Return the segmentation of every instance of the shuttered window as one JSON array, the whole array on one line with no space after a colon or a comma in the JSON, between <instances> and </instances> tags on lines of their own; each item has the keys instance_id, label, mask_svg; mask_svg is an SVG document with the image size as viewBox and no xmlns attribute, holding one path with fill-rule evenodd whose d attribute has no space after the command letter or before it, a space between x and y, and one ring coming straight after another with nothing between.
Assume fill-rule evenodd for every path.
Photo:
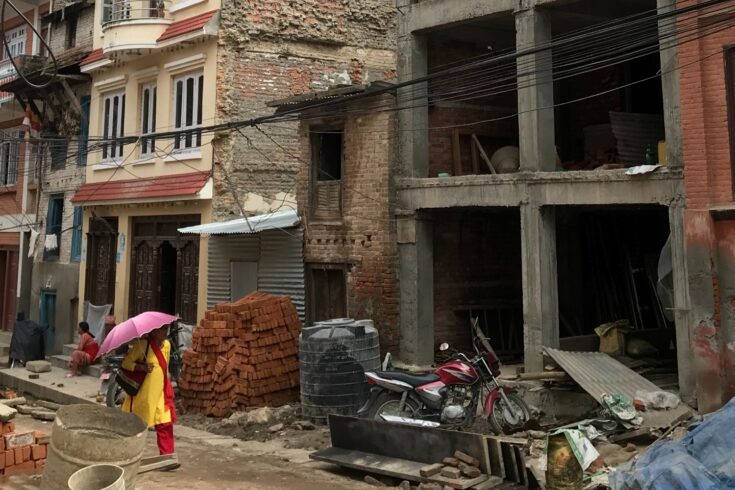
<instances>
[{"instance_id":1,"label":"shuttered window","mask_svg":"<svg viewBox=\"0 0 735 490\"><path fill-rule=\"evenodd\" d=\"M339 219L342 215L342 180L343 146L343 130L339 128L328 128L313 131L311 135L312 165L313 174L312 181L312 218L319 220Z\"/></svg>"}]
</instances>

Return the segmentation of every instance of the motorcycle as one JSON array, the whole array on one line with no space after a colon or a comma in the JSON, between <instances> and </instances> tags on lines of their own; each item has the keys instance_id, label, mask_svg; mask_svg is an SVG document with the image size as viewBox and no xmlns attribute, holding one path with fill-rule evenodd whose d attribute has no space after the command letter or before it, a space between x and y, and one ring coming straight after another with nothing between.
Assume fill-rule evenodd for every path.
<instances>
[{"instance_id":1,"label":"motorcycle","mask_svg":"<svg viewBox=\"0 0 735 490\"><path fill-rule=\"evenodd\" d=\"M105 394L105 402L108 407L121 407L125 397L125 392L116 380L116 376L120 369L124 356L116 356L107 356L105 368L101 375L101 384L100 393ZM169 330L168 339L171 346L171 350L169 358L169 376L173 385L175 387L183 365L181 349L182 345L179 342L179 333L181 329L177 322Z\"/></svg>"},{"instance_id":2,"label":"motorcycle","mask_svg":"<svg viewBox=\"0 0 735 490\"><path fill-rule=\"evenodd\" d=\"M500 362L488 341L482 335L478 325L478 319L474 318L471 322L473 345L476 355L471 358L462 353L452 354L447 361L439 366L434 373L413 374L396 371L369 371L365 373L370 390L368 401L358 412L358 416L384 421L431 427L466 428L472 424L477 413L478 403L484 387L488 392L483 404L483 414L493 432L497 434L509 434L522 428L530 419L530 409L523 399L511 389L501 386L497 378L500 374ZM439 347L442 352L448 351L449 345L445 343Z\"/></svg>"}]
</instances>

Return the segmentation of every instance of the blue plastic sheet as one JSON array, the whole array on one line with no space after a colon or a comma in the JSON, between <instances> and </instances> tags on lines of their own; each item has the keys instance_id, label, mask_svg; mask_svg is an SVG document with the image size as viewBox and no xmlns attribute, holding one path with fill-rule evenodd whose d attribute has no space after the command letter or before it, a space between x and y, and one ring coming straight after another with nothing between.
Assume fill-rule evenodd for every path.
<instances>
[{"instance_id":1,"label":"blue plastic sheet","mask_svg":"<svg viewBox=\"0 0 735 490\"><path fill-rule=\"evenodd\" d=\"M711 490L735 488L735 398L678 442L665 441L654 444L640 458L618 468L610 474L610 485L613 490Z\"/></svg>"}]
</instances>

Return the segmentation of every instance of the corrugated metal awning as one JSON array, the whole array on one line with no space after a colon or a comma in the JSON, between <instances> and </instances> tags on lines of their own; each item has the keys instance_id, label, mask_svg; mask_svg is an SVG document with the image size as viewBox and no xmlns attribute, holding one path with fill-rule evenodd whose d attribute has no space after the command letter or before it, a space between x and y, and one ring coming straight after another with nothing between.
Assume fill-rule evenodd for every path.
<instances>
[{"instance_id":1,"label":"corrugated metal awning","mask_svg":"<svg viewBox=\"0 0 735 490\"><path fill-rule=\"evenodd\" d=\"M598 352L568 352L546 347L543 351L554 360L578 384L600 404L604 394L622 394L628 397L631 401L635 399L637 390L652 392L661 390L655 384L606 354ZM653 410L641 413L644 419L643 425L650 428L666 427L691 414L691 409L682 403L677 408L668 410Z\"/></svg>"},{"instance_id":2,"label":"corrugated metal awning","mask_svg":"<svg viewBox=\"0 0 735 490\"><path fill-rule=\"evenodd\" d=\"M216 223L212 223L178 229L178 231L183 234L215 235L236 234L248 234L261 232L267 230L289 228L296 226L299 222L298 216L296 210L286 210L245 218L240 218L224 222Z\"/></svg>"}]
</instances>

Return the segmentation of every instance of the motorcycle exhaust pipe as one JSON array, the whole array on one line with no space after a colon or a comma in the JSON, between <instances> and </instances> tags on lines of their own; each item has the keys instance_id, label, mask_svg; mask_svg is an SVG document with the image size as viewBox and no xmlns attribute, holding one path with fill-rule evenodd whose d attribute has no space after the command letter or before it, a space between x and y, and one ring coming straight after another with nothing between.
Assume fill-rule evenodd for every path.
<instances>
[{"instance_id":1,"label":"motorcycle exhaust pipe","mask_svg":"<svg viewBox=\"0 0 735 490\"><path fill-rule=\"evenodd\" d=\"M424 420L405 417L395 416L391 415L381 414L380 417L385 421L390 423L394 423L417 426L431 428L436 428L440 426L441 423Z\"/></svg>"}]
</instances>

